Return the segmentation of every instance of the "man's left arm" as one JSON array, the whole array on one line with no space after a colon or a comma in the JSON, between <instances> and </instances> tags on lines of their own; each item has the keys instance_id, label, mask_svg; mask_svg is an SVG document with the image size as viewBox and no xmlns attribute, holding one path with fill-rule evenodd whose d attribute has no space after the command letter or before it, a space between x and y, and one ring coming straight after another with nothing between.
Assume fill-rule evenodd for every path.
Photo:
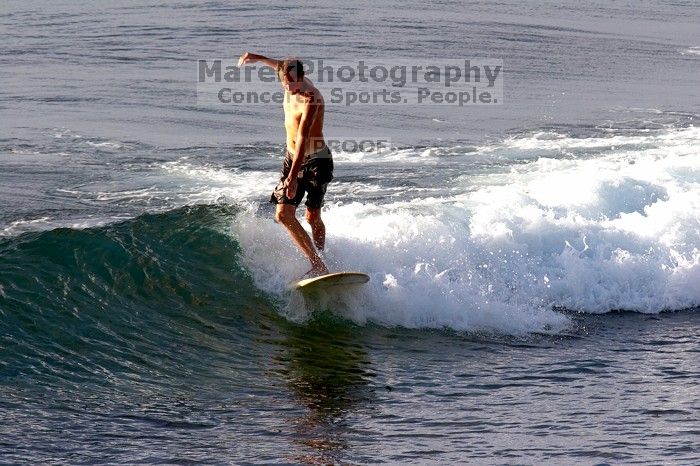
<instances>
[{"instance_id":1,"label":"man's left arm","mask_svg":"<svg viewBox=\"0 0 700 466\"><path fill-rule=\"evenodd\" d=\"M318 110L318 105L309 103L302 113L299 124L295 145L295 149L292 160L292 165L286 181L287 192L286 196L291 199L296 195L297 176L303 162L304 154L304 150L316 113Z\"/></svg>"}]
</instances>

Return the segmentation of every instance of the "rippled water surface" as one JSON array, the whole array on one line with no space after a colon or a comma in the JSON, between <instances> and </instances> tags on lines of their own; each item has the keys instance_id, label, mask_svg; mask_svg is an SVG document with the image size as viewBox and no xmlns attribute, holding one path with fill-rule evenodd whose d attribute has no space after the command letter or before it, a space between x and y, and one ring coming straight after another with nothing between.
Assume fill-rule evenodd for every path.
<instances>
[{"instance_id":1,"label":"rippled water surface","mask_svg":"<svg viewBox=\"0 0 700 466\"><path fill-rule=\"evenodd\" d=\"M203 2L175 1L49 2L8 0L0 8L0 464L700 464L700 352L700 165L699 161L700 15L696 2L458 2ZM365 270L372 280L360 289L302 298L285 287L308 268L273 217L268 200L283 158L283 122L279 106L210 109L196 104L196 60L235 57L247 50L270 55L347 60L498 58L504 61L504 104L467 109L450 106L328 106L324 132L332 139L377 137L391 142L384 154L335 150L335 174L322 211L328 233L326 258L332 269Z\"/></svg>"}]
</instances>

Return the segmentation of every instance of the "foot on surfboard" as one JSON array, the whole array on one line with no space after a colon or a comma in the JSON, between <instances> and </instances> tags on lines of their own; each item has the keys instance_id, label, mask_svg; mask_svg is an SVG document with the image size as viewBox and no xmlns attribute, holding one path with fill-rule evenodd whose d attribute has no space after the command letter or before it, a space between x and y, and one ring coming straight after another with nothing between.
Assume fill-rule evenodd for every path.
<instances>
[{"instance_id":1,"label":"foot on surfboard","mask_svg":"<svg viewBox=\"0 0 700 466\"><path fill-rule=\"evenodd\" d=\"M328 274L330 273L329 270L325 267L313 267L305 273L304 273L300 279L301 280L305 279L312 278Z\"/></svg>"}]
</instances>

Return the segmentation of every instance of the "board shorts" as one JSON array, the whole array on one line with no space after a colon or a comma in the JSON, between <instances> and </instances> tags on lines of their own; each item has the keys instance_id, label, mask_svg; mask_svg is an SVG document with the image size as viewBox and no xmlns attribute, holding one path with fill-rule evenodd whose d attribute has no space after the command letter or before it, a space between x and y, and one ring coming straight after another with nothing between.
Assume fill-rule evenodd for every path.
<instances>
[{"instance_id":1,"label":"board shorts","mask_svg":"<svg viewBox=\"0 0 700 466\"><path fill-rule=\"evenodd\" d=\"M280 179L270 198L270 203L277 204L289 204L298 207L305 194L307 195L305 204L307 208L318 209L322 207L327 187L333 177L333 163L332 154L327 146L317 152L306 156L299 171L297 179L297 189L295 197L291 199L286 197L284 183L292 166L292 155L287 150Z\"/></svg>"}]
</instances>

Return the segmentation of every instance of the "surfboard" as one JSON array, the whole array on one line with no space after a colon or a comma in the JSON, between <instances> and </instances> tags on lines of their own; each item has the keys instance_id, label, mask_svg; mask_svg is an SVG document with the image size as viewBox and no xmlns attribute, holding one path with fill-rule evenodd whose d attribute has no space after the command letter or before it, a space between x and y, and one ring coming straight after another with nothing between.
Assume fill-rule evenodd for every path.
<instances>
[{"instance_id":1,"label":"surfboard","mask_svg":"<svg viewBox=\"0 0 700 466\"><path fill-rule=\"evenodd\" d=\"M290 283L290 288L305 291L323 289L331 287L366 284L370 279L369 275L361 272L336 272L333 273L305 279Z\"/></svg>"}]
</instances>

